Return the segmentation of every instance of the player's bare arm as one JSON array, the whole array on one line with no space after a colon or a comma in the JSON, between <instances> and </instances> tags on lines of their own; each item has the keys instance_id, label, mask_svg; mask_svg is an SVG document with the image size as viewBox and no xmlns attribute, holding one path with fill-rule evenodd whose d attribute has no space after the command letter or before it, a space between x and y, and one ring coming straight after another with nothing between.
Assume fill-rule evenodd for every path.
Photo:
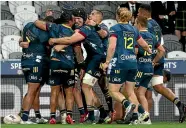
<instances>
[{"instance_id":1,"label":"player's bare arm","mask_svg":"<svg viewBox=\"0 0 186 128\"><path fill-rule=\"evenodd\" d=\"M109 44L107 54L106 61L102 66L102 68L105 72L107 68L115 52L116 45L117 39L116 37L110 37L109 40Z\"/></svg>"},{"instance_id":2,"label":"player's bare arm","mask_svg":"<svg viewBox=\"0 0 186 128\"><path fill-rule=\"evenodd\" d=\"M45 31L47 31L46 22L40 20L36 20L34 23L37 27Z\"/></svg>"},{"instance_id":3,"label":"player's bare arm","mask_svg":"<svg viewBox=\"0 0 186 128\"><path fill-rule=\"evenodd\" d=\"M159 47L157 47L158 52L153 60L153 63L157 63L164 55L165 54L165 50L161 44Z\"/></svg>"},{"instance_id":4,"label":"player's bare arm","mask_svg":"<svg viewBox=\"0 0 186 128\"><path fill-rule=\"evenodd\" d=\"M152 51L148 45L142 37L140 37L137 41L140 46L146 51L151 54L152 54Z\"/></svg>"},{"instance_id":5,"label":"player's bare arm","mask_svg":"<svg viewBox=\"0 0 186 128\"><path fill-rule=\"evenodd\" d=\"M84 59L82 51L81 46L74 46L74 50L75 54L78 64L83 62L84 60Z\"/></svg>"},{"instance_id":6,"label":"player's bare arm","mask_svg":"<svg viewBox=\"0 0 186 128\"><path fill-rule=\"evenodd\" d=\"M49 43L50 45L57 44L70 45L83 40L86 38L84 36L77 32L75 33L70 37L58 38L50 38Z\"/></svg>"}]
</instances>

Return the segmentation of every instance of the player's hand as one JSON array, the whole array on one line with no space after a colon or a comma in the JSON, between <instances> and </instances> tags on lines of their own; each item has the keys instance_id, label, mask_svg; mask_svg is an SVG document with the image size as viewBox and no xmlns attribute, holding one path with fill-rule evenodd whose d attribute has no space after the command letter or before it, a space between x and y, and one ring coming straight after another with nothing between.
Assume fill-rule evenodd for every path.
<instances>
[{"instance_id":1,"label":"player's hand","mask_svg":"<svg viewBox=\"0 0 186 128\"><path fill-rule=\"evenodd\" d=\"M91 20L88 21L90 22L86 23L91 26L96 26L97 25L95 21Z\"/></svg>"},{"instance_id":2,"label":"player's hand","mask_svg":"<svg viewBox=\"0 0 186 128\"><path fill-rule=\"evenodd\" d=\"M55 42L55 38L50 38L48 43L50 44L48 45L53 45Z\"/></svg>"},{"instance_id":3,"label":"player's hand","mask_svg":"<svg viewBox=\"0 0 186 128\"><path fill-rule=\"evenodd\" d=\"M152 54L152 49L150 47L147 52L150 54Z\"/></svg>"},{"instance_id":4,"label":"player's hand","mask_svg":"<svg viewBox=\"0 0 186 128\"><path fill-rule=\"evenodd\" d=\"M29 42L20 42L19 46L20 44L20 47L24 48L28 48L29 46Z\"/></svg>"},{"instance_id":5,"label":"player's hand","mask_svg":"<svg viewBox=\"0 0 186 128\"><path fill-rule=\"evenodd\" d=\"M102 63L101 62L100 67L104 72L106 74L107 69L109 65L109 64L105 62L106 63Z\"/></svg>"},{"instance_id":6,"label":"player's hand","mask_svg":"<svg viewBox=\"0 0 186 128\"><path fill-rule=\"evenodd\" d=\"M52 48L57 52L65 52L65 49L64 51L65 46L63 45L56 45Z\"/></svg>"}]
</instances>

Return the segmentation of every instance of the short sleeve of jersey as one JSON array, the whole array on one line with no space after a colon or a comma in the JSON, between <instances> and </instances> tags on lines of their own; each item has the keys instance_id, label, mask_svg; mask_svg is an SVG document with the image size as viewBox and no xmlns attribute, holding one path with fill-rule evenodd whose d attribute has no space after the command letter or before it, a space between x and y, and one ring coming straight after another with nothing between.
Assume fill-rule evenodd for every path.
<instances>
[{"instance_id":1,"label":"short sleeve of jersey","mask_svg":"<svg viewBox=\"0 0 186 128\"><path fill-rule=\"evenodd\" d=\"M58 35L59 31L59 26L57 24L51 23L46 23L46 28L49 33L49 34L51 37L55 37L55 35Z\"/></svg>"},{"instance_id":2,"label":"short sleeve of jersey","mask_svg":"<svg viewBox=\"0 0 186 128\"><path fill-rule=\"evenodd\" d=\"M107 31L107 37L109 35L109 31L107 26L103 23L99 25L101 28L102 29L106 31Z\"/></svg>"},{"instance_id":3,"label":"short sleeve of jersey","mask_svg":"<svg viewBox=\"0 0 186 128\"><path fill-rule=\"evenodd\" d=\"M155 48L158 48L161 44L161 43L157 41L156 37L153 35L153 42L155 45L154 44Z\"/></svg>"},{"instance_id":4,"label":"short sleeve of jersey","mask_svg":"<svg viewBox=\"0 0 186 128\"><path fill-rule=\"evenodd\" d=\"M136 41L141 38L141 36L138 30L134 27L134 34L135 32L134 38L135 36Z\"/></svg>"},{"instance_id":5,"label":"short sleeve of jersey","mask_svg":"<svg viewBox=\"0 0 186 128\"><path fill-rule=\"evenodd\" d=\"M117 38L118 37L116 28L115 27L111 27L109 31L109 36L112 37L116 37Z\"/></svg>"},{"instance_id":6,"label":"short sleeve of jersey","mask_svg":"<svg viewBox=\"0 0 186 128\"><path fill-rule=\"evenodd\" d=\"M82 26L79 31L79 33L85 37L85 38L90 35L91 35L91 31L92 31L90 27L88 26Z\"/></svg>"}]
</instances>

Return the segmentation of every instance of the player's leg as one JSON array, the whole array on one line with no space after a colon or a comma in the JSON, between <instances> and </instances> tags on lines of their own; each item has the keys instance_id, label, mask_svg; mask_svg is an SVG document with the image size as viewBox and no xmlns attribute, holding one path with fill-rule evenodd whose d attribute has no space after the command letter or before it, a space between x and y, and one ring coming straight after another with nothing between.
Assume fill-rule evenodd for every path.
<instances>
[{"instance_id":1,"label":"player's leg","mask_svg":"<svg viewBox=\"0 0 186 128\"><path fill-rule=\"evenodd\" d=\"M92 89L92 93L94 98L93 97L94 102L94 106L98 108L100 112L99 121L98 120L97 124L107 123L110 123L111 122L111 118L108 116L106 111L105 110L103 105L102 105L101 101L96 92Z\"/></svg>"},{"instance_id":2,"label":"player's leg","mask_svg":"<svg viewBox=\"0 0 186 128\"><path fill-rule=\"evenodd\" d=\"M39 66L30 67L29 66L30 70L24 71L25 68L28 68L26 67L22 67L23 70L25 75L26 80L28 84L28 88L26 96L24 97L23 104L23 110L24 110L22 114L22 118L21 116L22 121L21 124L30 123L29 121L28 123L29 112L32 106L38 90L40 88L40 84L42 77L41 72L42 74L42 70L41 66L37 65Z\"/></svg>"},{"instance_id":3,"label":"player's leg","mask_svg":"<svg viewBox=\"0 0 186 128\"><path fill-rule=\"evenodd\" d=\"M58 97L60 92L62 81L63 75L62 77L62 72L58 72L58 70L61 70L60 67L62 65L60 61L51 60L50 63L50 71L48 83L51 87L50 105L50 119L49 123L52 124L56 124L56 109L58 105Z\"/></svg>"},{"instance_id":4,"label":"player's leg","mask_svg":"<svg viewBox=\"0 0 186 128\"><path fill-rule=\"evenodd\" d=\"M104 94L105 99L108 106L109 111L111 115L111 119L112 119L110 123L112 123L113 119L114 121L115 112L113 108L113 104L111 96L109 94L107 84L106 78L107 79L105 75L101 75L101 77L98 81L98 85L99 85L101 89L103 94Z\"/></svg>"},{"instance_id":5,"label":"player's leg","mask_svg":"<svg viewBox=\"0 0 186 128\"><path fill-rule=\"evenodd\" d=\"M124 117L124 121L125 119L126 121L131 119L132 118L133 110L134 110L136 106L134 104L130 103L130 101L126 99L126 98L120 91L120 89L123 84L126 80L127 72L123 70L112 70L110 71L109 80L109 92L110 96L118 102L120 102L125 109L126 107L126 113Z\"/></svg>"},{"instance_id":6,"label":"player's leg","mask_svg":"<svg viewBox=\"0 0 186 128\"><path fill-rule=\"evenodd\" d=\"M126 92L128 98L130 102L134 103L137 106L135 110L134 111L134 115L132 116L136 118L136 119L133 120L136 120L137 118L137 116L138 114L136 113L139 113L139 117L138 116L139 121L142 121L146 119L147 118L149 118L149 113L145 111L142 105L140 104L139 103L139 102L135 93L134 90L136 82L135 83L136 71L134 68L134 70L130 70L125 73L127 73L126 78L126 80L124 88Z\"/></svg>"},{"instance_id":7,"label":"player's leg","mask_svg":"<svg viewBox=\"0 0 186 128\"><path fill-rule=\"evenodd\" d=\"M72 117L73 106L74 102L74 96L73 91L75 83L75 78L74 69L72 70L68 70L68 73L64 73L63 76L63 80L66 80L64 81L63 82L63 86L65 93L66 106L67 112L67 116L66 120L68 124L74 124Z\"/></svg>"},{"instance_id":8,"label":"player's leg","mask_svg":"<svg viewBox=\"0 0 186 128\"><path fill-rule=\"evenodd\" d=\"M103 59L102 57L98 56L94 56L90 58L87 66L85 76L84 74L83 80L82 89L85 96L87 107L89 114L88 118L85 123L91 123L95 124L94 108L95 110L94 103L92 89L94 85L95 85L98 80L98 78L101 76L97 74L101 74L96 72L100 72L100 70L99 66Z\"/></svg>"},{"instance_id":9,"label":"player's leg","mask_svg":"<svg viewBox=\"0 0 186 128\"><path fill-rule=\"evenodd\" d=\"M170 89L165 87L163 84L165 82L164 79L167 76L165 75L164 77L163 73L164 72L164 74L169 73L166 71L163 71L164 66L163 68L164 65L162 65L164 64L160 65L156 67L155 67L154 71L154 75L152 79L152 85L155 91L161 94L176 105L179 111L180 116L179 121L181 123L185 120L186 116L186 109L185 105L181 102Z\"/></svg>"},{"instance_id":10,"label":"player's leg","mask_svg":"<svg viewBox=\"0 0 186 128\"><path fill-rule=\"evenodd\" d=\"M66 124L67 123L66 120L67 115L66 112L66 103L64 95L63 87L61 87L60 92L58 98L58 105L60 113L61 118L61 122L62 124Z\"/></svg>"},{"instance_id":11,"label":"player's leg","mask_svg":"<svg viewBox=\"0 0 186 128\"><path fill-rule=\"evenodd\" d=\"M86 117L84 108L83 104L82 97L80 90L78 88L78 81L79 77L78 73L75 73L75 86L73 90L74 98L75 101L78 107L78 109L80 113L80 121L78 122L83 123L86 119Z\"/></svg>"}]
</instances>

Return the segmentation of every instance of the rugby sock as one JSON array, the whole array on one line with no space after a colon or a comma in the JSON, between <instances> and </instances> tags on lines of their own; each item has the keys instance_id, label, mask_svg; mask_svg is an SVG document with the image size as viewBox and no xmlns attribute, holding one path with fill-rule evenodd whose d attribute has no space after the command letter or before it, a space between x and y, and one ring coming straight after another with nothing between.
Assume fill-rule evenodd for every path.
<instances>
[{"instance_id":1,"label":"rugby sock","mask_svg":"<svg viewBox=\"0 0 186 128\"><path fill-rule=\"evenodd\" d=\"M121 102L126 109L130 104L130 102L126 99L125 99Z\"/></svg>"},{"instance_id":2,"label":"rugby sock","mask_svg":"<svg viewBox=\"0 0 186 128\"><path fill-rule=\"evenodd\" d=\"M28 121L29 113L29 111L24 111L22 114L21 120L22 119L24 121Z\"/></svg>"},{"instance_id":3,"label":"rugby sock","mask_svg":"<svg viewBox=\"0 0 186 128\"><path fill-rule=\"evenodd\" d=\"M41 116L40 111L35 111L35 114L36 118L42 119L41 118Z\"/></svg>"},{"instance_id":4,"label":"rugby sock","mask_svg":"<svg viewBox=\"0 0 186 128\"><path fill-rule=\"evenodd\" d=\"M67 110L67 117L69 114L71 118L72 116L72 111L71 110Z\"/></svg>"},{"instance_id":5,"label":"rugby sock","mask_svg":"<svg viewBox=\"0 0 186 128\"><path fill-rule=\"evenodd\" d=\"M89 114L88 119L94 121L95 120L94 111L94 106L87 105L87 107Z\"/></svg>"},{"instance_id":6,"label":"rugby sock","mask_svg":"<svg viewBox=\"0 0 186 128\"><path fill-rule=\"evenodd\" d=\"M80 113L80 115L84 115L85 113L85 111L83 107L79 108L78 109Z\"/></svg>"},{"instance_id":7,"label":"rugby sock","mask_svg":"<svg viewBox=\"0 0 186 128\"><path fill-rule=\"evenodd\" d=\"M82 89L81 88L81 93L82 97L83 105L85 111L88 111L86 101L85 96Z\"/></svg>"},{"instance_id":8,"label":"rugby sock","mask_svg":"<svg viewBox=\"0 0 186 128\"><path fill-rule=\"evenodd\" d=\"M23 112L24 112L24 109L22 107L18 115L21 117Z\"/></svg>"},{"instance_id":9,"label":"rugby sock","mask_svg":"<svg viewBox=\"0 0 186 128\"><path fill-rule=\"evenodd\" d=\"M54 118L55 120L56 118L56 113L55 112L51 112L50 115L50 119Z\"/></svg>"},{"instance_id":10,"label":"rugby sock","mask_svg":"<svg viewBox=\"0 0 186 128\"><path fill-rule=\"evenodd\" d=\"M141 104L139 104L138 107L138 112L142 114L145 112L145 111Z\"/></svg>"},{"instance_id":11,"label":"rugby sock","mask_svg":"<svg viewBox=\"0 0 186 128\"><path fill-rule=\"evenodd\" d=\"M107 104L110 112L113 112L113 106L112 99L109 94L108 89L102 88L101 89L103 93Z\"/></svg>"},{"instance_id":12,"label":"rugby sock","mask_svg":"<svg viewBox=\"0 0 186 128\"><path fill-rule=\"evenodd\" d=\"M103 119L107 116L107 114L103 106L104 105L100 105L98 108L100 112L100 118Z\"/></svg>"},{"instance_id":13,"label":"rugby sock","mask_svg":"<svg viewBox=\"0 0 186 128\"><path fill-rule=\"evenodd\" d=\"M62 109L64 110L60 110L60 114L62 115L62 114L66 113L66 109Z\"/></svg>"},{"instance_id":14,"label":"rugby sock","mask_svg":"<svg viewBox=\"0 0 186 128\"><path fill-rule=\"evenodd\" d=\"M181 101L176 97L173 101L174 104L179 108L181 104Z\"/></svg>"}]
</instances>

